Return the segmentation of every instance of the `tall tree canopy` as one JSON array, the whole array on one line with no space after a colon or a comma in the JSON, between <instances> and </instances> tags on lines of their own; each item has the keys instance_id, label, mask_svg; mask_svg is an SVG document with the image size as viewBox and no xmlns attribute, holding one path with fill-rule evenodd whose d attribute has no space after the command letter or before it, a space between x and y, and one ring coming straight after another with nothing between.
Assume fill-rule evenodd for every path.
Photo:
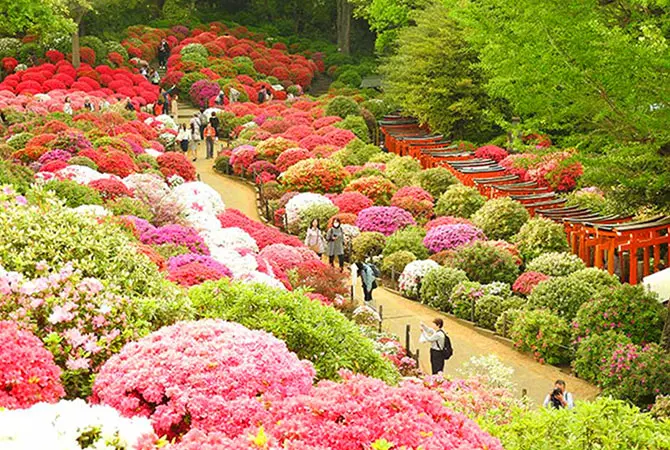
<instances>
[{"instance_id":1,"label":"tall tree canopy","mask_svg":"<svg viewBox=\"0 0 670 450\"><path fill-rule=\"evenodd\" d=\"M60 0L0 0L0 9L3 13L2 21L0 21L0 36L9 36L13 37L23 35L29 33L44 35L61 32L68 32L72 30L74 26L67 16L67 11L65 3Z\"/></svg>"}]
</instances>

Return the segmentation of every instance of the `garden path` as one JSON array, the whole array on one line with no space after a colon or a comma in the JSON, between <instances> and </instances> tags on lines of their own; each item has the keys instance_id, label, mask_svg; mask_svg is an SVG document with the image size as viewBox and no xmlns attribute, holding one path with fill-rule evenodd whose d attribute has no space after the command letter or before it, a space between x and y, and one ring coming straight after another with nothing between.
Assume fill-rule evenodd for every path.
<instances>
[{"instance_id":1,"label":"garden path","mask_svg":"<svg viewBox=\"0 0 670 450\"><path fill-rule=\"evenodd\" d=\"M569 390L578 399L593 399L599 392L595 386L568 374L553 366L539 364L529 356L518 352L499 340L481 333L464 324L421 304L407 299L383 288L379 288L374 293L375 304L383 306L383 326L385 330L399 336L404 343L406 325L410 325L411 329L410 343L413 350L418 347L420 351L420 365L424 372L430 373L429 344L418 344L421 322L429 324L434 318L439 317L443 319L454 349L454 355L445 368L448 374L457 375L457 368L471 357L494 354L507 365L514 369L514 379L520 396L522 389L526 389L528 397L536 405L541 404L546 394L552 387L555 379L562 379L566 381ZM213 169L211 160L198 159L195 164L201 180L219 192L227 207L235 208L254 220L260 220L256 205L256 193L252 187L243 182L217 174ZM204 146L200 145L199 154L203 156ZM183 113L189 113L184 107Z\"/></svg>"}]
</instances>

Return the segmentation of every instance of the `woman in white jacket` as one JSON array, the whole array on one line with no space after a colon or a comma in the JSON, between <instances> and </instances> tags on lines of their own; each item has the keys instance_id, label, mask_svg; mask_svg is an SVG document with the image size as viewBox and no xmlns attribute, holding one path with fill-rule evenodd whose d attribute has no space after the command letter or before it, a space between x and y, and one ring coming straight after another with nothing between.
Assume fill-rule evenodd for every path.
<instances>
[{"instance_id":1,"label":"woman in white jacket","mask_svg":"<svg viewBox=\"0 0 670 450\"><path fill-rule=\"evenodd\" d=\"M186 124L180 124L179 129L176 139L179 145L182 152L186 153L188 149L190 137L190 133L187 128Z\"/></svg>"},{"instance_id":2,"label":"woman in white jacket","mask_svg":"<svg viewBox=\"0 0 670 450\"><path fill-rule=\"evenodd\" d=\"M325 240L319 226L319 219L314 219L311 224L307 231L304 243L316 253L320 258L325 251Z\"/></svg>"}]
</instances>

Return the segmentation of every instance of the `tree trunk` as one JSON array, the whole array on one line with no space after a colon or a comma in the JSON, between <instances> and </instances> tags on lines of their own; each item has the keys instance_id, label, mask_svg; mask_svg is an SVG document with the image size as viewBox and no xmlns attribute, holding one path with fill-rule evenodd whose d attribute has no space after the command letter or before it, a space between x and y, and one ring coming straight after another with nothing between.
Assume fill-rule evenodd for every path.
<instances>
[{"instance_id":1,"label":"tree trunk","mask_svg":"<svg viewBox=\"0 0 670 450\"><path fill-rule=\"evenodd\" d=\"M80 50L79 29L78 25L76 29L73 33L72 38L72 63L75 68L79 67L81 62L80 57Z\"/></svg>"},{"instance_id":2,"label":"tree trunk","mask_svg":"<svg viewBox=\"0 0 670 450\"><path fill-rule=\"evenodd\" d=\"M346 0L337 0L337 44L340 52L346 55L350 55L350 37L351 23L353 11L353 6Z\"/></svg>"},{"instance_id":3,"label":"tree trunk","mask_svg":"<svg viewBox=\"0 0 670 450\"><path fill-rule=\"evenodd\" d=\"M666 351L670 352L670 300L667 303L667 313L661 339L661 345Z\"/></svg>"}]
</instances>

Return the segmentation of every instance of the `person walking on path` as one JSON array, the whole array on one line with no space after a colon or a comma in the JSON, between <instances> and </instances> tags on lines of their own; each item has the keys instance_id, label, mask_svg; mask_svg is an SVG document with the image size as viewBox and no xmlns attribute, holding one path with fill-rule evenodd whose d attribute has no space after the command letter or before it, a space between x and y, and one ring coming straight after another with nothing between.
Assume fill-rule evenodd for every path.
<instances>
[{"instance_id":1,"label":"person walking on path","mask_svg":"<svg viewBox=\"0 0 670 450\"><path fill-rule=\"evenodd\" d=\"M362 283L362 287L364 294L364 300L366 304L370 304L373 300L372 295L373 290L377 288L377 284L376 280L379 273L377 268L372 264L368 263L364 263L358 262L356 264L360 278L361 276Z\"/></svg>"},{"instance_id":2,"label":"person walking on path","mask_svg":"<svg viewBox=\"0 0 670 450\"><path fill-rule=\"evenodd\" d=\"M159 67L165 69L167 65L167 61L170 53L170 48L167 40L163 39L160 44L158 48L158 53Z\"/></svg>"},{"instance_id":3,"label":"person walking on path","mask_svg":"<svg viewBox=\"0 0 670 450\"><path fill-rule=\"evenodd\" d=\"M211 116L209 122L210 125L214 128L216 136L218 137L219 135L220 121L218 117L217 116L215 111L212 111Z\"/></svg>"},{"instance_id":4,"label":"person walking on path","mask_svg":"<svg viewBox=\"0 0 670 450\"><path fill-rule=\"evenodd\" d=\"M178 114L179 108L178 101L179 97L176 93L171 99L170 101L171 105L170 112L171 110L171 115L175 122L179 121L178 120Z\"/></svg>"},{"instance_id":5,"label":"person walking on path","mask_svg":"<svg viewBox=\"0 0 670 450\"><path fill-rule=\"evenodd\" d=\"M325 241L322 232L320 228L318 219L314 219L311 224L307 231L304 243L307 246L311 249L321 258L325 251Z\"/></svg>"},{"instance_id":6,"label":"person walking on path","mask_svg":"<svg viewBox=\"0 0 670 450\"><path fill-rule=\"evenodd\" d=\"M204 139L204 130L208 122L208 119L205 113L205 108L201 107L198 114L198 118L200 123L200 133L201 139Z\"/></svg>"},{"instance_id":7,"label":"person walking on path","mask_svg":"<svg viewBox=\"0 0 670 450\"><path fill-rule=\"evenodd\" d=\"M453 352L450 340L443 328L444 322L440 317L433 320L435 328L431 328L421 322L422 333L420 338L420 342L431 342L430 358L432 374L436 375L444 370L445 361L450 358Z\"/></svg>"},{"instance_id":8,"label":"person walking on path","mask_svg":"<svg viewBox=\"0 0 670 450\"><path fill-rule=\"evenodd\" d=\"M341 228L341 222L336 218L333 222L332 227L327 231L326 240L328 243L328 253L330 265L334 267L334 260L337 255L341 272L343 272L344 260L344 239L343 232Z\"/></svg>"},{"instance_id":9,"label":"person walking on path","mask_svg":"<svg viewBox=\"0 0 670 450\"><path fill-rule=\"evenodd\" d=\"M214 146L215 142L218 138L217 139L216 131L211 122L204 128L204 134L206 146L206 159L212 159L214 152Z\"/></svg>"},{"instance_id":10,"label":"person walking on path","mask_svg":"<svg viewBox=\"0 0 670 450\"><path fill-rule=\"evenodd\" d=\"M151 74L149 80L153 85L158 85L160 84L161 78L160 74L157 69L154 69Z\"/></svg>"},{"instance_id":11,"label":"person walking on path","mask_svg":"<svg viewBox=\"0 0 670 450\"><path fill-rule=\"evenodd\" d=\"M186 125L182 123L179 127L178 135L176 139L179 144L180 148L183 153L187 152L189 147L190 133Z\"/></svg>"},{"instance_id":12,"label":"person walking on path","mask_svg":"<svg viewBox=\"0 0 670 450\"><path fill-rule=\"evenodd\" d=\"M192 158L192 162L197 160L197 150L200 139L201 141L200 130L200 124L197 113L195 113L189 124L189 130L190 134L188 147L189 153L188 157Z\"/></svg>"}]
</instances>

